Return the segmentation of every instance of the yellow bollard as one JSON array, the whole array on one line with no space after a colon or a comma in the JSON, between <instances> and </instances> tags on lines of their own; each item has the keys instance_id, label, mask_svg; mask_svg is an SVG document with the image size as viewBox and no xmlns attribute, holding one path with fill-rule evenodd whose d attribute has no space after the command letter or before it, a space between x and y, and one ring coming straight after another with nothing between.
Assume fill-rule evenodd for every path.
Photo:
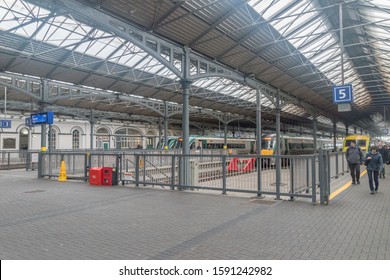
<instances>
[{"instance_id":1,"label":"yellow bollard","mask_svg":"<svg viewBox=\"0 0 390 280\"><path fill-rule=\"evenodd\" d=\"M62 160L60 168L60 173L58 179L58 181L62 181L62 182L67 180L66 171L65 161L63 160Z\"/></svg>"}]
</instances>

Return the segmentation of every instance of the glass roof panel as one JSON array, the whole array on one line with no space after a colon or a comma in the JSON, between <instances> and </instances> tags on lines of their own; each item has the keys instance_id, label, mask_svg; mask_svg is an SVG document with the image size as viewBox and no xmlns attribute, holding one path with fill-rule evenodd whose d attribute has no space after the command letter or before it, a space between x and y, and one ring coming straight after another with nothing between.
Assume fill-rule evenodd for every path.
<instances>
[{"instance_id":1,"label":"glass roof panel","mask_svg":"<svg viewBox=\"0 0 390 280\"><path fill-rule=\"evenodd\" d=\"M281 111L287 113L303 117L303 116L307 115L307 112L302 108L294 104L289 103L283 106L282 105Z\"/></svg>"},{"instance_id":2,"label":"glass roof panel","mask_svg":"<svg viewBox=\"0 0 390 280\"><path fill-rule=\"evenodd\" d=\"M312 63L334 84L342 84L341 78L340 49L339 41L333 30L329 30L327 22L326 14L319 12L310 0L303 0L301 1L276 1L268 2L269 7L258 1L253 1L247 2L257 11L277 30L288 39L290 43ZM349 81L360 84L361 80L353 68L349 59L348 55L344 52L344 68L352 70L346 73L348 78L344 80L344 84ZM359 91L356 96L363 96L368 97L367 91ZM386 17L382 14L381 17Z\"/></svg>"},{"instance_id":3,"label":"glass roof panel","mask_svg":"<svg viewBox=\"0 0 390 280\"><path fill-rule=\"evenodd\" d=\"M46 19L51 13L47 10L19 0L0 0L0 18L2 18L0 25L0 30L7 30L14 28L14 32L19 35L55 46L65 48L71 51L98 58L103 60L110 61L143 71L154 74L158 73L165 66L156 59L150 56L145 52L136 47L130 43L125 44L128 50L132 49L133 58L128 51L124 52L122 48L124 44L123 39L118 38L111 34L81 23L70 17L60 16L53 16L52 18ZM166 75L177 78L177 76L171 71L165 71ZM129 54L123 58L117 59L120 52ZM39 50L34 50L35 54L39 55Z\"/></svg>"}]
</instances>

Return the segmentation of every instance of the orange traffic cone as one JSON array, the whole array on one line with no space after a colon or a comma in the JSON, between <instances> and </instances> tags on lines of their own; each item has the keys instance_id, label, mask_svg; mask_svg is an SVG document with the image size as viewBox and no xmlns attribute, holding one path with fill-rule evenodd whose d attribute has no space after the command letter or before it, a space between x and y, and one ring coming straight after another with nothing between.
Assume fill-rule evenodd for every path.
<instances>
[{"instance_id":1,"label":"orange traffic cone","mask_svg":"<svg viewBox=\"0 0 390 280\"><path fill-rule=\"evenodd\" d=\"M60 168L60 173L58 179L58 181L65 181L67 180L66 171L65 161L63 160L62 160Z\"/></svg>"}]
</instances>

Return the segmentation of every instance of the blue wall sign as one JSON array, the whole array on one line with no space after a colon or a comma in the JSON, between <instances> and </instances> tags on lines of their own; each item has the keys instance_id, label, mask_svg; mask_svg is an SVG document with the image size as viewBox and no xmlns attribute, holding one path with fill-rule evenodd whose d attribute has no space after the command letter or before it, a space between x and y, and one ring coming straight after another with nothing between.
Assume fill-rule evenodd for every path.
<instances>
[{"instance_id":1,"label":"blue wall sign","mask_svg":"<svg viewBox=\"0 0 390 280\"><path fill-rule=\"evenodd\" d=\"M29 127L33 127L35 125L32 124L32 120L31 115L30 117L26 117L25 120L25 125Z\"/></svg>"},{"instance_id":2,"label":"blue wall sign","mask_svg":"<svg viewBox=\"0 0 390 280\"><path fill-rule=\"evenodd\" d=\"M353 98L352 85L350 84L345 84L347 85L337 86L333 86L333 102L336 103L349 103L353 102Z\"/></svg>"},{"instance_id":3,"label":"blue wall sign","mask_svg":"<svg viewBox=\"0 0 390 280\"><path fill-rule=\"evenodd\" d=\"M0 120L0 128L11 128L11 120Z\"/></svg>"},{"instance_id":4,"label":"blue wall sign","mask_svg":"<svg viewBox=\"0 0 390 280\"><path fill-rule=\"evenodd\" d=\"M53 112L43 112L45 113L41 113L31 114L31 123L32 125L43 124L53 124Z\"/></svg>"}]
</instances>

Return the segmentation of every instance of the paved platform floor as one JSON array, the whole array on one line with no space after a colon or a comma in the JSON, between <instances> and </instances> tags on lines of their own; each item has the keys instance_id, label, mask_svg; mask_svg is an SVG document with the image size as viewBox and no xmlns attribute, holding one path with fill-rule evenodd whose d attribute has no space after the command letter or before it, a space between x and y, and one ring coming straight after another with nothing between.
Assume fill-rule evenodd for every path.
<instances>
[{"instance_id":1,"label":"paved platform floor","mask_svg":"<svg viewBox=\"0 0 390 280\"><path fill-rule=\"evenodd\" d=\"M366 174L361 179L361 185L353 185L332 199L328 206L314 206L308 201L276 201L269 199L259 201L244 197L204 194L194 191L176 191L164 190L159 187L145 189L129 187L94 187L82 182L61 182L46 179L36 180L36 172L16 171L0 171L0 259L144 259L283 259L321 259L330 260L337 259L390 260L390 179L380 180L379 193L370 195ZM350 179L344 177L335 184L341 186Z\"/></svg>"}]
</instances>

